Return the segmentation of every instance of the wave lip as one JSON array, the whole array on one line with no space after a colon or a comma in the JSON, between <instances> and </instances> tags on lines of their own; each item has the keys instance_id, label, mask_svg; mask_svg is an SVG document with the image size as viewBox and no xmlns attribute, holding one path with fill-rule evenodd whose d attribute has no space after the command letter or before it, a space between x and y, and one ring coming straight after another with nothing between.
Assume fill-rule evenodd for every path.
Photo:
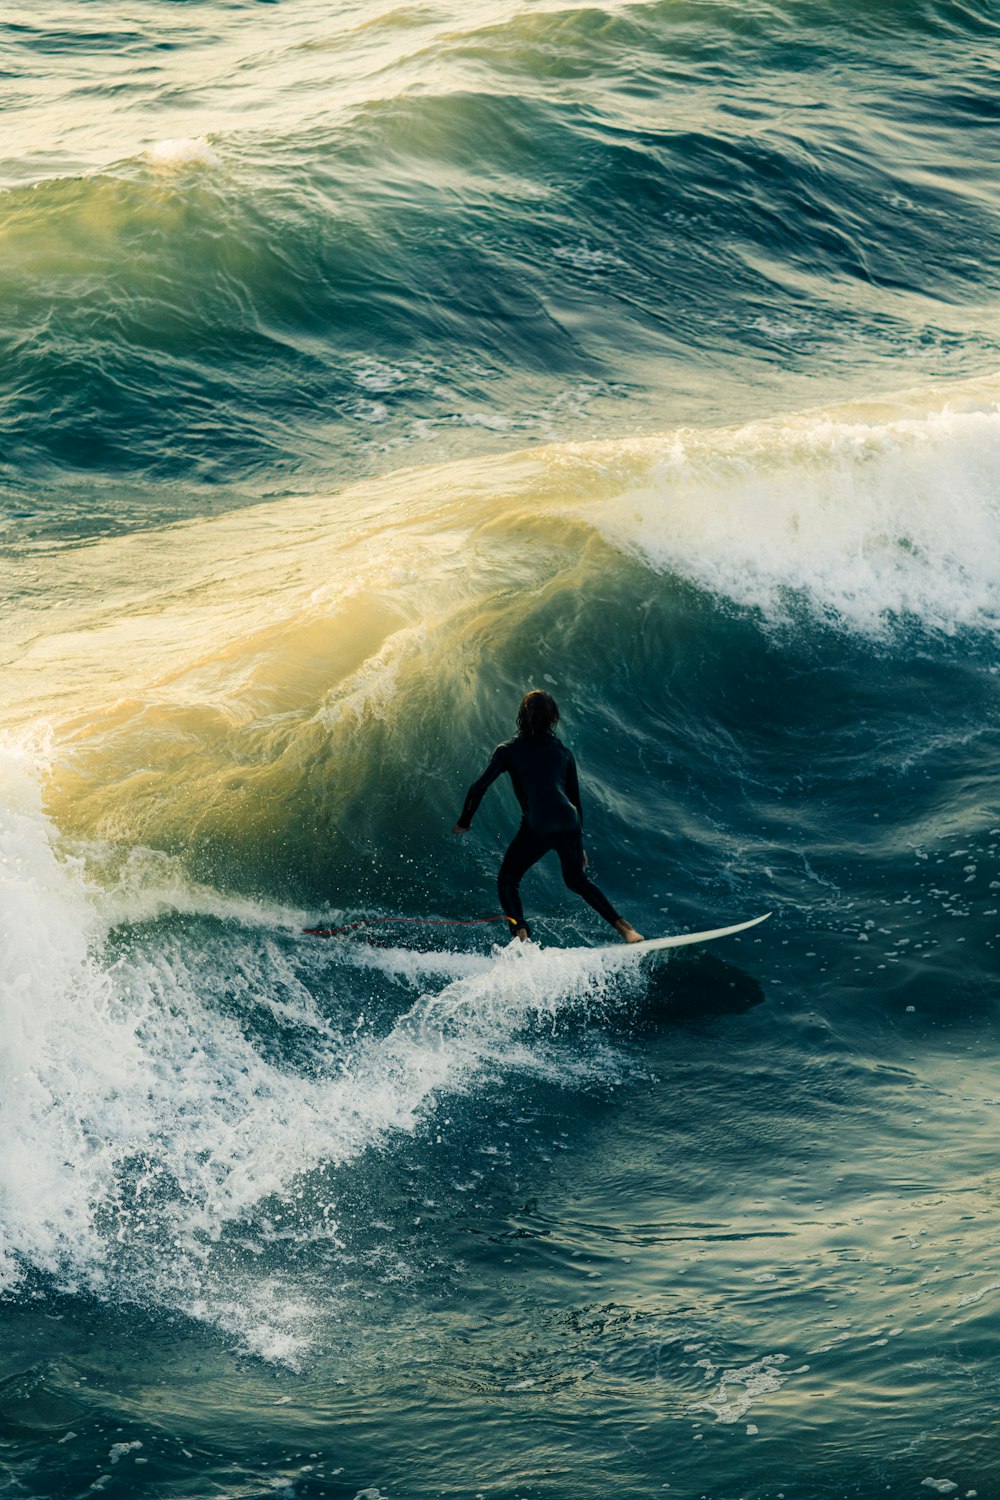
<instances>
[{"instance_id":1,"label":"wave lip","mask_svg":"<svg viewBox=\"0 0 1000 1500\"><path fill-rule=\"evenodd\" d=\"M631 548L657 569L686 579L720 599L756 611L773 625L804 617L878 638L895 623L911 622L948 636L963 628L996 632L1000 624L1000 390L995 378L897 403L808 413L714 432L682 431L660 444L642 442L650 467L641 481L588 512L610 541Z\"/></svg>"}]
</instances>

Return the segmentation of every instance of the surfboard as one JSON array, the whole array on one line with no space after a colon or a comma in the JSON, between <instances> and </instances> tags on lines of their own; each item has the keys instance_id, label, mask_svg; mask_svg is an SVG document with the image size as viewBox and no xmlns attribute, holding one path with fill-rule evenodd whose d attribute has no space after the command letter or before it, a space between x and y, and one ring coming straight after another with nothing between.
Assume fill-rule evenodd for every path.
<instances>
[{"instance_id":1,"label":"surfboard","mask_svg":"<svg viewBox=\"0 0 1000 1500\"><path fill-rule=\"evenodd\" d=\"M623 956L638 955L668 949L707 942L746 931L767 920L773 914L769 912L754 919L720 928L643 940L633 944L615 943L600 945L604 950L612 951Z\"/></svg>"},{"instance_id":2,"label":"surfboard","mask_svg":"<svg viewBox=\"0 0 1000 1500\"><path fill-rule=\"evenodd\" d=\"M609 951L623 956L640 955L660 950L702 943L736 934L750 929L767 920L773 914L769 912L754 919L720 928L643 940L633 944L619 942L593 946L583 951ZM366 919L337 928L316 928L302 929L304 935L327 938L341 935L358 927L382 920L393 921L393 919ZM441 925L479 925L476 923L458 922ZM404 918L394 920L413 921L421 920ZM438 925L435 921L428 925Z\"/></svg>"}]
</instances>

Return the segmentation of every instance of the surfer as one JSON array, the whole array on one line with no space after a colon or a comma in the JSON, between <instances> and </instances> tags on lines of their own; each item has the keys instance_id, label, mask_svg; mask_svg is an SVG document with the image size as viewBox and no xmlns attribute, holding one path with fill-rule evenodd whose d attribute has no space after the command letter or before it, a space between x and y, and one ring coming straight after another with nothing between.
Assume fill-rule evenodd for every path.
<instances>
[{"instance_id":1,"label":"surfer","mask_svg":"<svg viewBox=\"0 0 1000 1500\"><path fill-rule=\"evenodd\" d=\"M518 889L523 875L549 851L557 852L565 885L589 903L629 943L642 941L641 935L617 913L600 889L585 875L588 858L583 846L581 804L576 763L570 750L554 734L560 711L551 695L536 689L525 694L518 711L516 736L496 748L484 772L469 788L461 814L452 831L456 834L466 833L487 789L504 771L510 775L522 813L521 823L503 858L498 877L498 896L512 934L523 941L530 937Z\"/></svg>"}]
</instances>

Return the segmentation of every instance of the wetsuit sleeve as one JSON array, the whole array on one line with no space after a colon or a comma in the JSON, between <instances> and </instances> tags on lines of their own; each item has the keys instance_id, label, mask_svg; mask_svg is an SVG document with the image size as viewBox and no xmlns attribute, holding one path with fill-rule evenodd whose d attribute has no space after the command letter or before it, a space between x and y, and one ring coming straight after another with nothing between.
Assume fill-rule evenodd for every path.
<instances>
[{"instance_id":1,"label":"wetsuit sleeve","mask_svg":"<svg viewBox=\"0 0 1000 1500\"><path fill-rule=\"evenodd\" d=\"M566 773L565 790L568 798L579 814L581 829L583 825L583 816L576 762L571 752L569 752L568 763Z\"/></svg>"},{"instance_id":2,"label":"wetsuit sleeve","mask_svg":"<svg viewBox=\"0 0 1000 1500\"><path fill-rule=\"evenodd\" d=\"M484 772L469 788L462 811L458 821L458 827L469 828L473 818L487 789L507 768L506 745L500 745L494 752Z\"/></svg>"}]
</instances>

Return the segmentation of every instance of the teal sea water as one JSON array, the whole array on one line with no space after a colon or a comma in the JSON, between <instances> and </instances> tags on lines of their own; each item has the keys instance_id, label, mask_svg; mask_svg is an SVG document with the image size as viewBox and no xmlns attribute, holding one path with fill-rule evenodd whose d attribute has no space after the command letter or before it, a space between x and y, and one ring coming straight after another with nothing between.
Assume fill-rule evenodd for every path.
<instances>
[{"instance_id":1,"label":"teal sea water","mask_svg":"<svg viewBox=\"0 0 1000 1500\"><path fill-rule=\"evenodd\" d=\"M0 18L0 701L0 1496L337 1500L895 1499L1000 1493L1000 1196L997 1189L1000 660L1000 17L985 0L587 2L47 1ZM607 893L647 935L775 915L744 936L639 965L592 949L609 934L543 863L523 886L538 944L495 947L500 929L404 923L494 916L494 873L517 811L506 785L491 790L468 839L449 837L463 795L532 684L555 692L582 772L592 869ZM388 919L325 943L301 927Z\"/></svg>"}]
</instances>

